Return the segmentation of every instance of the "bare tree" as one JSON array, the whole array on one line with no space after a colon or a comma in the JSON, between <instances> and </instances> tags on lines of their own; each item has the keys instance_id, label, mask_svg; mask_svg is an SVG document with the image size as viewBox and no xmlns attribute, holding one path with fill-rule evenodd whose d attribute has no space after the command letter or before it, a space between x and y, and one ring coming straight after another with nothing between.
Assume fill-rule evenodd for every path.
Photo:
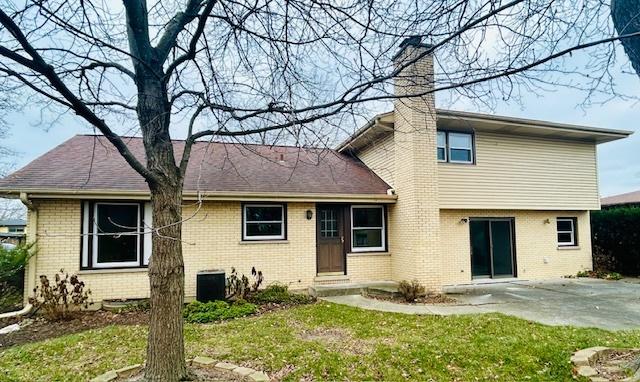
<instances>
[{"instance_id":1,"label":"bare tree","mask_svg":"<svg viewBox=\"0 0 640 382\"><path fill-rule=\"evenodd\" d=\"M152 258L150 265L151 311L147 356L146 378L151 381L176 381L185 376L182 310L184 283L181 232L183 182L194 141L208 136L218 139L330 143L348 126L356 125L368 110L394 98L390 82L403 68L394 68L391 59L401 39L417 35L432 44L424 54L435 54L436 71L433 89L405 97L417 97L440 91L488 105L502 99L517 99L520 92L540 92L551 86L563 85L585 90L587 98L616 96L610 76L616 60L613 42L622 37L637 39L638 32L617 36L610 24L608 4L601 1L518 0L508 1L477 0L409 1L404 0L284 1L201 0L163 1L148 5L145 0L123 0L123 5L105 0L27 0L23 3L3 0L0 15L0 76L30 99L53 111L74 113L107 138L131 166L147 181L150 190L154 227L159 227L161 235L153 235ZM134 157L120 135L133 130L143 136L146 158ZM171 136L185 137L185 146L178 159L174 154ZM599 46L586 52L578 66L570 60L572 53Z\"/></svg>"},{"instance_id":2,"label":"bare tree","mask_svg":"<svg viewBox=\"0 0 640 382\"><path fill-rule=\"evenodd\" d=\"M640 0L612 0L611 9L612 18L616 29L620 35L636 32L640 31ZM622 39L621 42L624 47L625 51L629 58L636 73L640 76L640 39Z\"/></svg>"},{"instance_id":3,"label":"bare tree","mask_svg":"<svg viewBox=\"0 0 640 382\"><path fill-rule=\"evenodd\" d=\"M0 142L6 139L9 133L10 127L4 116L11 111L15 111L20 105L16 103L11 95L15 88L8 79L4 78L0 80ZM19 218L24 218L26 214L26 209L20 202L14 199L0 198L0 220ZM15 169L17 152L4 144L0 144L0 178L5 176Z\"/></svg>"}]
</instances>

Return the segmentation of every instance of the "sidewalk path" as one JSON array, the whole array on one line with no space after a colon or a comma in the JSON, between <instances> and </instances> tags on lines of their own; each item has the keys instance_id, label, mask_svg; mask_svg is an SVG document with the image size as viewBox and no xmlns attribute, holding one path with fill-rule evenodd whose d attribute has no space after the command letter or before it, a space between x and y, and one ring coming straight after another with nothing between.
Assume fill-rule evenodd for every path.
<instances>
[{"instance_id":1,"label":"sidewalk path","mask_svg":"<svg viewBox=\"0 0 640 382\"><path fill-rule=\"evenodd\" d=\"M496 284L476 285L463 288L463 293L449 295L457 300L457 304L408 305L366 298L360 295L325 297L326 301L372 310L397 313L423 315L431 314L438 315L475 314L497 312L549 325L569 325L581 327L593 327L611 330L634 329L640 328L640 284L626 282L585 279L565 279L552 281L534 282L519 281Z\"/></svg>"}]
</instances>

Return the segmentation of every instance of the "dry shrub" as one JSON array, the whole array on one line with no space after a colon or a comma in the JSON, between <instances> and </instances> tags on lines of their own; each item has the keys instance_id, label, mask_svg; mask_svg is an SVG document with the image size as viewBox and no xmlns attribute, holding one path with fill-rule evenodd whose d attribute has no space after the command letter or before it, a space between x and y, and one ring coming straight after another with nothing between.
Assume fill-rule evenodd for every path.
<instances>
[{"instance_id":1,"label":"dry shrub","mask_svg":"<svg viewBox=\"0 0 640 382\"><path fill-rule=\"evenodd\" d=\"M85 290L85 283L79 280L77 275L70 275L61 270L55 275L53 284L45 275L40 275L40 284L35 287L33 291L34 295L28 299L37 311L42 309L46 318L52 321L56 321L69 318L73 313L86 308L93 302L89 302L90 290Z\"/></svg>"},{"instance_id":2,"label":"dry shrub","mask_svg":"<svg viewBox=\"0 0 640 382\"><path fill-rule=\"evenodd\" d=\"M399 283L398 289L407 302L413 302L417 300L417 299L426 295L426 288L422 285L416 280L409 281L404 280Z\"/></svg>"}]
</instances>

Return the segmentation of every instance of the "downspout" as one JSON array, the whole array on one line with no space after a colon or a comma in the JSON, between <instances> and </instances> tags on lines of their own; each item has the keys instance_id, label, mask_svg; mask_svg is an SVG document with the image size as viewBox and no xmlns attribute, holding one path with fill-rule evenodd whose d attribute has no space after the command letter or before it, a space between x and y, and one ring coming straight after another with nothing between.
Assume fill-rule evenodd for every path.
<instances>
[{"instance_id":1,"label":"downspout","mask_svg":"<svg viewBox=\"0 0 640 382\"><path fill-rule=\"evenodd\" d=\"M36 280L37 250L37 243L35 239L37 234L38 212L32 201L28 197L27 193L21 192L19 196L21 202L28 208L28 220L27 243L31 237L31 242L35 242L33 249L36 253L36 254L30 257L25 271L25 277L24 296L23 298L24 306L22 310L0 314L0 319L5 318L15 317L27 314L32 310L33 306L28 303L29 292L35 288Z\"/></svg>"}]
</instances>

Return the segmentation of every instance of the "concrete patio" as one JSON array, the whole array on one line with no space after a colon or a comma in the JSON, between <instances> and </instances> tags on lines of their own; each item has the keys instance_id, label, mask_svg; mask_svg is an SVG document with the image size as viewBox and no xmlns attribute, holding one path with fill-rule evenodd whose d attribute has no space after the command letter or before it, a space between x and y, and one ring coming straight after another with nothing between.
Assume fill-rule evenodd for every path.
<instances>
[{"instance_id":1,"label":"concrete patio","mask_svg":"<svg viewBox=\"0 0 640 382\"><path fill-rule=\"evenodd\" d=\"M633 329L640 328L640 286L637 282L609 281L579 278L542 281L513 281L451 287L446 289L448 294L458 301L454 304L427 305L423 304L408 305L366 298L358 294L339 296L321 297L325 300L366 309L409 314L434 314L438 315L471 314L497 312L549 325L569 325L581 327L593 327L611 330Z\"/></svg>"}]
</instances>

